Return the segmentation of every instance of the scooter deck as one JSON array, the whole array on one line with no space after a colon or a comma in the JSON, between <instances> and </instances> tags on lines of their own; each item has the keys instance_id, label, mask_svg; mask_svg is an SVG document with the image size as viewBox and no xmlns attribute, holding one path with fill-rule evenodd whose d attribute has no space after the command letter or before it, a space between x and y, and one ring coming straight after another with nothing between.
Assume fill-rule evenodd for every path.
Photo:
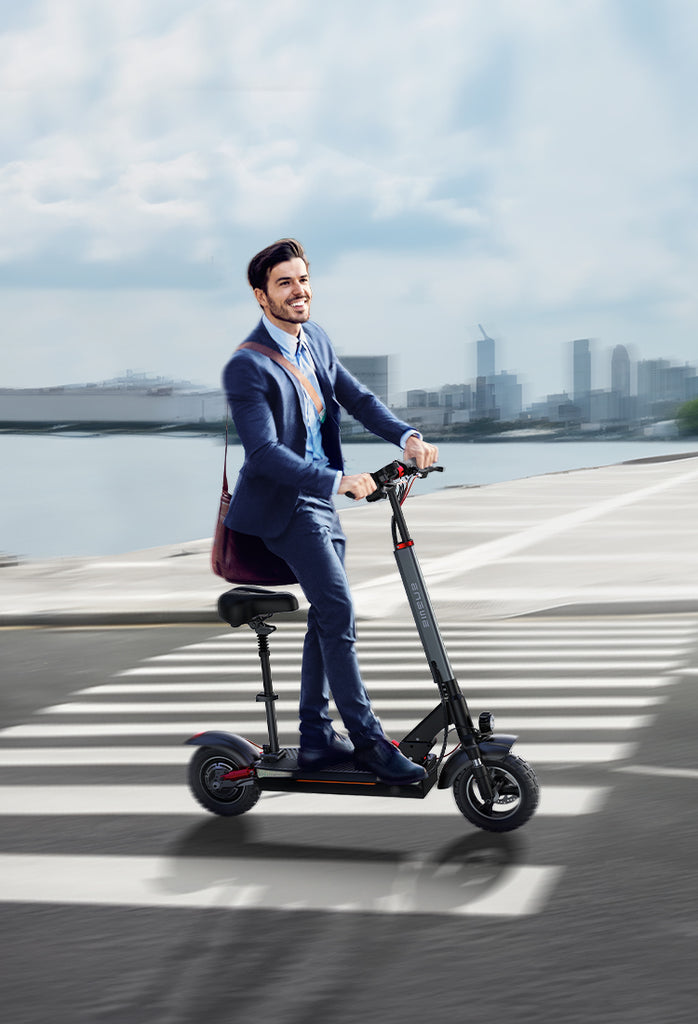
<instances>
[{"instance_id":1,"label":"scooter deck","mask_svg":"<svg viewBox=\"0 0 698 1024\"><path fill-rule=\"evenodd\" d=\"M263 757L255 766L256 779L262 790L371 796L401 797L416 799L424 798L437 781L437 757L429 755L425 767L427 774L425 779L409 785L393 785L381 781L372 773L357 769L350 759L320 771L310 771L299 767L297 761L299 748L284 748L278 758Z\"/></svg>"}]
</instances>

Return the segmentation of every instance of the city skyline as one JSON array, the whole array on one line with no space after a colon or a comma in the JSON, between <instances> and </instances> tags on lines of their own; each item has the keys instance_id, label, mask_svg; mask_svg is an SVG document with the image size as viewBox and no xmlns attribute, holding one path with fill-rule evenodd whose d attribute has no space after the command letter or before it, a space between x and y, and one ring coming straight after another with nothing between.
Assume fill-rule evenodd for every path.
<instances>
[{"instance_id":1,"label":"city skyline","mask_svg":"<svg viewBox=\"0 0 698 1024\"><path fill-rule=\"evenodd\" d=\"M617 345L610 352L607 348L610 387L592 387L592 371L599 356L591 339L575 339L567 343L571 375L569 387L536 400L526 401L518 376L504 369L497 370L496 340L478 324L482 337L476 345L476 377L397 391L391 386L390 357L386 355L344 357L345 366L386 403L397 409L440 408L451 410L447 418L451 423L480 419L512 421L523 415L556 421L575 419L585 423L618 421L633 422L669 415L680 403L698 397L698 377L695 364L675 362L661 357L633 361L625 346ZM108 395L112 411L107 418L115 418L121 396L137 394L152 401L149 417L157 416L156 406L164 411L165 406L153 398L187 403L193 421L210 422L223 415L223 406L218 410L220 389L128 368L122 375L99 382L62 383L43 388L11 389L0 387L0 420L5 422L31 420L40 421L48 399L56 398L62 408L71 395L80 400L76 408L91 409L89 420L99 420L99 401ZM136 408L146 408L140 400L124 418L133 420ZM171 418L181 419L181 412Z\"/></svg>"}]
</instances>

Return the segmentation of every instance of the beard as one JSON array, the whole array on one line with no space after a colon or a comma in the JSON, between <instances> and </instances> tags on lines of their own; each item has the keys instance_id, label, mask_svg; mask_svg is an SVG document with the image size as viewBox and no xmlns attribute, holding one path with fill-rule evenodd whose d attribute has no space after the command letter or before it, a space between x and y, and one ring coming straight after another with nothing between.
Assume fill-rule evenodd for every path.
<instances>
[{"instance_id":1,"label":"beard","mask_svg":"<svg viewBox=\"0 0 698 1024\"><path fill-rule=\"evenodd\" d=\"M276 302L267 295L267 312L276 319L285 322L293 324L300 324L305 322L309 319L310 313L310 299L306 298L305 307L301 310L294 310L289 302Z\"/></svg>"}]
</instances>

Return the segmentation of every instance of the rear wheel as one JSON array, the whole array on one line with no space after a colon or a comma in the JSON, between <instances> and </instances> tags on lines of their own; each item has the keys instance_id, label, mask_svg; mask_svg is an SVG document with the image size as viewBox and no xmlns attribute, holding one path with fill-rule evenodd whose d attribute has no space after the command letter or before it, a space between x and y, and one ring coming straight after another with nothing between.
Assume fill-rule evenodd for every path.
<instances>
[{"instance_id":1,"label":"rear wheel","mask_svg":"<svg viewBox=\"0 0 698 1024\"><path fill-rule=\"evenodd\" d=\"M200 747L189 762L188 779L191 790L197 801L206 809L221 816L232 816L244 813L255 805L260 795L260 789L256 779L246 779L242 782L222 778L229 773L245 766L235 755L228 752L223 753L210 747Z\"/></svg>"},{"instance_id":2,"label":"rear wheel","mask_svg":"<svg viewBox=\"0 0 698 1024\"><path fill-rule=\"evenodd\" d=\"M453 785L454 798L461 813L471 822L482 829L495 832L511 831L523 825L533 814L538 804L539 790L537 779L531 767L522 759L509 753L504 759L498 760L484 756L482 760L488 772L493 792L493 801L489 802L483 798L475 776L472 763L455 778Z\"/></svg>"}]
</instances>

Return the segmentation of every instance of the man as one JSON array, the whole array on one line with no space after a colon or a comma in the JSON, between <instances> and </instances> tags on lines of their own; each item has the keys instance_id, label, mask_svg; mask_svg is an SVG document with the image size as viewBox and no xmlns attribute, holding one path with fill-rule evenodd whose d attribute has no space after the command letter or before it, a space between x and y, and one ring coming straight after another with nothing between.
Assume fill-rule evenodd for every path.
<instances>
[{"instance_id":1,"label":"man","mask_svg":"<svg viewBox=\"0 0 698 1024\"><path fill-rule=\"evenodd\" d=\"M261 537L268 549L283 559L293 571L310 605L301 672L299 765L307 769L318 769L353 757L357 766L392 784L409 784L425 777L424 769L410 761L385 737L363 686L356 655L353 607L344 565L345 538L331 497L350 492L358 501L376 489L370 473L344 474L340 438L340 405L378 437L403 447L405 459L413 458L421 469L436 462L438 449L423 441L419 433L398 419L339 363L326 332L309 319L312 296L308 262L300 242L283 238L256 255L248 266L248 279L263 313L262 320L226 366L223 379L235 425L246 455L232 496L226 525L237 531ZM349 732L350 740L334 732L328 708L330 692ZM267 354L282 355L299 369L305 383Z\"/></svg>"}]
</instances>

